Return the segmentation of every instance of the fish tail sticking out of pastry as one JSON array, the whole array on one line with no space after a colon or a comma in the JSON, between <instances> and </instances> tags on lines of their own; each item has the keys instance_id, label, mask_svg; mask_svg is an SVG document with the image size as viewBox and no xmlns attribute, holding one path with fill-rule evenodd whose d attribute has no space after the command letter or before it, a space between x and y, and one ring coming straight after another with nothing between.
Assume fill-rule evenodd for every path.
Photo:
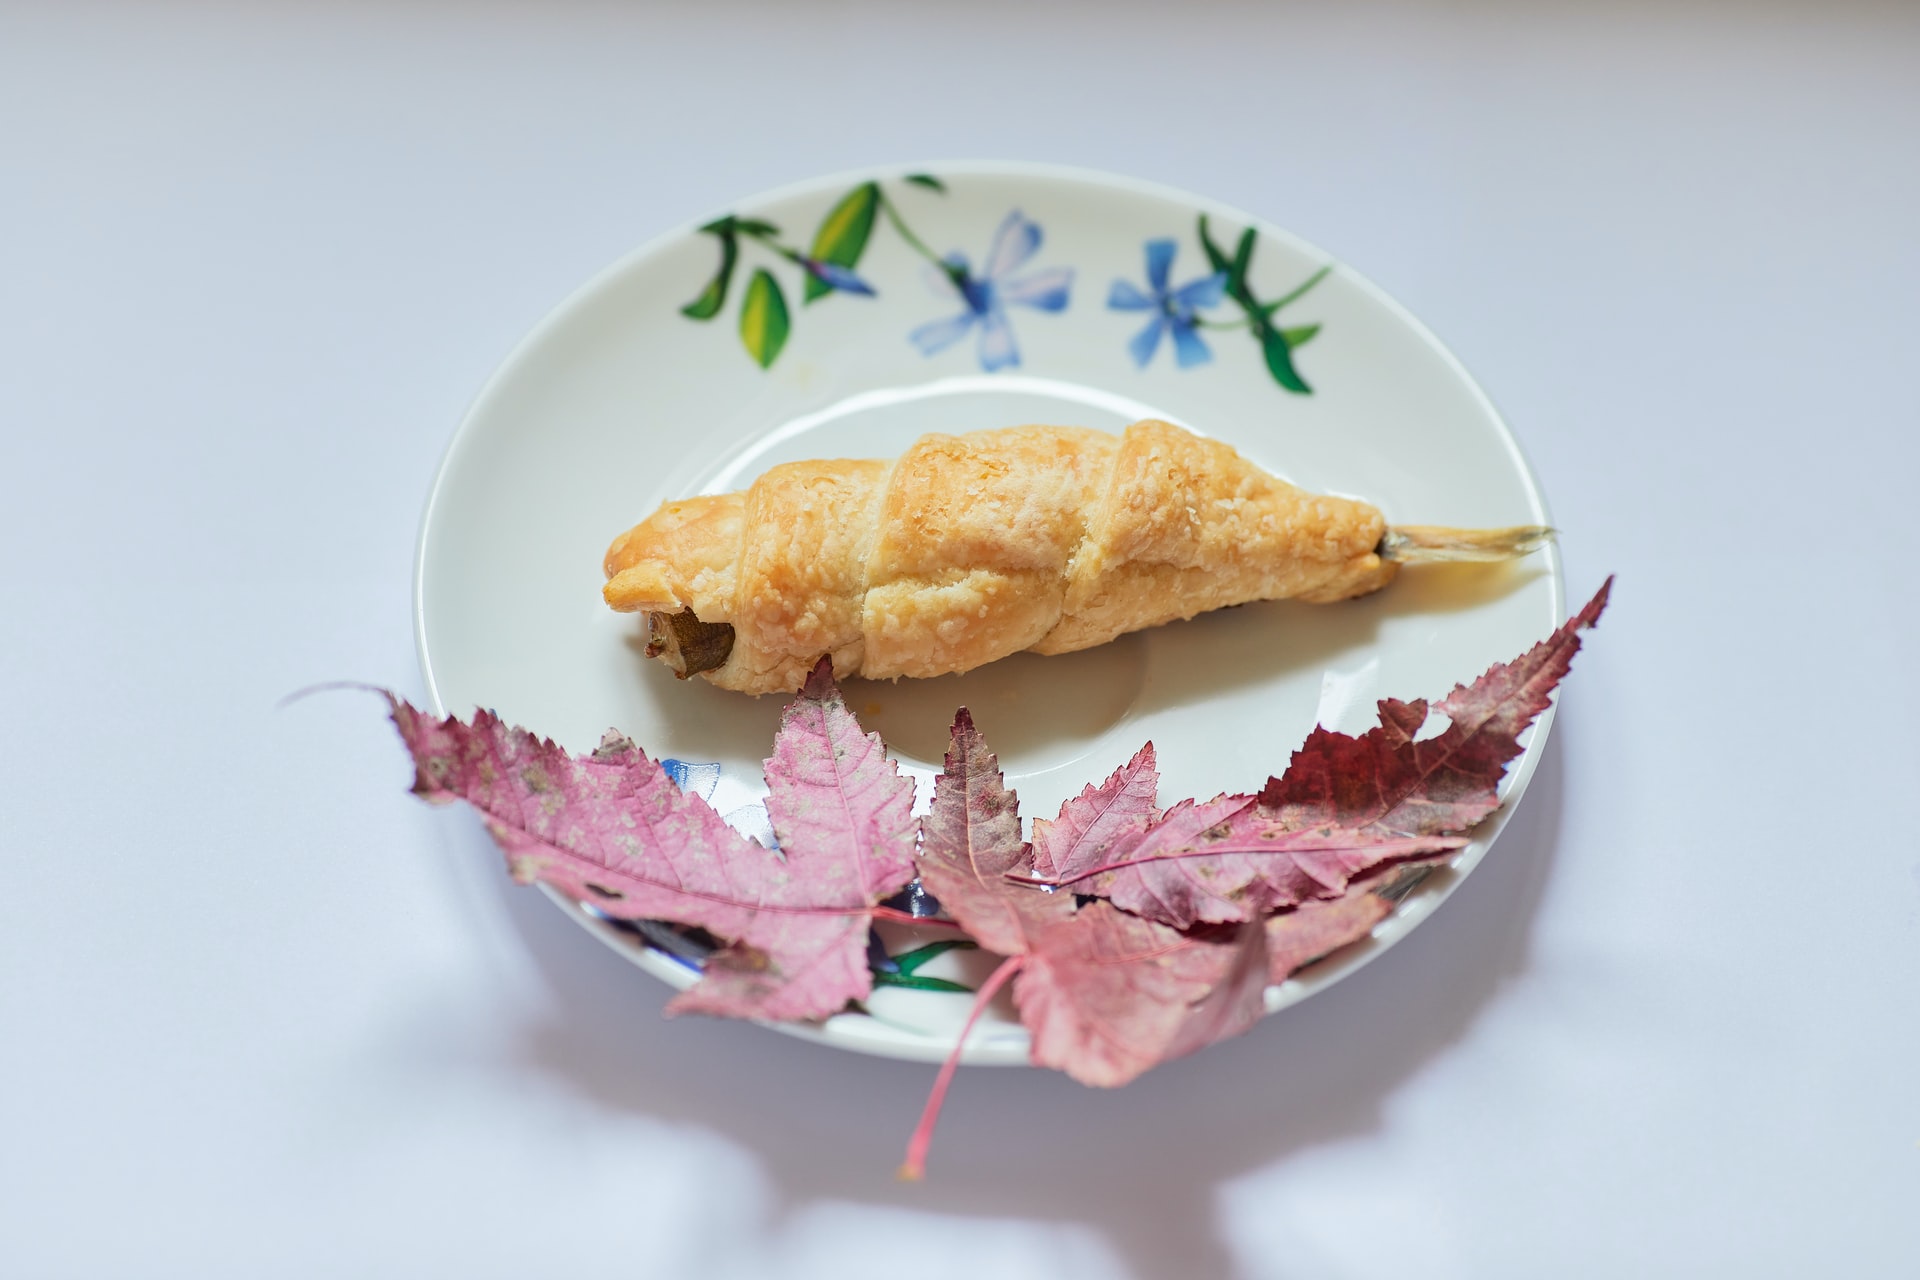
<instances>
[{"instance_id":1,"label":"fish tail sticking out of pastry","mask_svg":"<svg viewBox=\"0 0 1920 1280\"><path fill-rule=\"evenodd\" d=\"M1382 559L1403 563L1458 562L1493 562L1519 557L1540 549L1553 540L1556 530L1542 526L1519 526L1486 530L1471 530L1432 526L1397 526L1387 530L1377 550Z\"/></svg>"},{"instance_id":2,"label":"fish tail sticking out of pastry","mask_svg":"<svg viewBox=\"0 0 1920 1280\"><path fill-rule=\"evenodd\" d=\"M1289 598L1328 603L1377 590L1411 560L1504 558L1536 549L1552 532L1536 528L1482 531L1411 527L1389 530L1376 508L1357 500L1308 493L1262 471L1225 444L1149 419L1114 435L1085 428L1035 426L920 438L898 461L812 461L775 466L744 491L670 502L613 542L605 561L605 601L617 610L648 613L649 653L725 688L756 693L793 691L824 653L840 677L922 677L961 672L1022 650L1054 655L1099 645L1131 631L1248 601Z\"/></svg>"}]
</instances>

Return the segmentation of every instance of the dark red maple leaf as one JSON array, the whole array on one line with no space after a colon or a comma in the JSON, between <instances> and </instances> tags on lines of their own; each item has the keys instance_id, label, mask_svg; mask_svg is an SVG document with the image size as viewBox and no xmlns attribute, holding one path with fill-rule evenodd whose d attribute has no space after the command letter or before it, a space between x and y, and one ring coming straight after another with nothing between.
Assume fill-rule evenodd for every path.
<instances>
[{"instance_id":1,"label":"dark red maple leaf","mask_svg":"<svg viewBox=\"0 0 1920 1280\"><path fill-rule=\"evenodd\" d=\"M1158 824L1122 830L1105 846L1076 843L1072 874L1056 877L1082 893L1098 894L1131 912L1181 929L1199 923L1249 920L1304 902L1340 897L1354 878L1389 865L1463 846L1465 833L1499 806L1498 784L1520 748L1519 737L1547 705L1581 644L1579 632L1594 625L1608 602L1610 578L1588 604L1548 638L1511 663L1495 665L1470 685L1458 686L1436 707L1450 722L1440 735L1415 741L1430 714L1427 702L1381 701L1381 725L1357 737L1316 727L1281 776L1273 778L1258 796L1225 797L1184 811L1177 806Z\"/></svg>"},{"instance_id":2,"label":"dark red maple leaf","mask_svg":"<svg viewBox=\"0 0 1920 1280\"><path fill-rule=\"evenodd\" d=\"M872 990L865 943L874 905L913 878L912 786L885 757L877 736L861 732L822 664L786 711L768 767L768 810L783 848L776 854L734 832L701 798L681 792L659 765L626 739L611 734L593 755L576 757L482 710L469 722L433 719L389 695L394 720L416 763L415 793L433 801L464 800L480 811L518 881L542 881L612 917L670 921L705 928L727 944L707 960L701 980L673 1000L668 1011L779 1019L828 1017Z\"/></svg>"},{"instance_id":3,"label":"dark red maple leaf","mask_svg":"<svg viewBox=\"0 0 1920 1280\"><path fill-rule=\"evenodd\" d=\"M1382 725L1356 738L1318 727L1295 753L1285 773L1270 780L1259 796L1260 806L1284 830L1299 831L1334 822L1400 833L1463 832L1500 807L1497 788L1508 763L1521 752L1519 737L1546 707L1582 644L1578 633L1595 625L1607 605L1613 580L1610 576L1590 601L1547 638L1510 663L1496 664L1469 685L1459 685L1435 708L1451 722L1443 732L1425 741L1414 740L1430 714L1425 700L1404 703L1389 699L1379 703Z\"/></svg>"}]
</instances>

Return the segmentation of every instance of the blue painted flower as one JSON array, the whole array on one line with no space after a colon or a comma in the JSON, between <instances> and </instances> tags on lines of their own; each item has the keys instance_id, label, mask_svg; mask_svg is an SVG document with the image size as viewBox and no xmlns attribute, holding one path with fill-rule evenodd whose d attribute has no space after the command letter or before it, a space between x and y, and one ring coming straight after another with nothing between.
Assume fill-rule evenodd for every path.
<instances>
[{"instance_id":1,"label":"blue painted flower","mask_svg":"<svg viewBox=\"0 0 1920 1280\"><path fill-rule=\"evenodd\" d=\"M895 974L900 973L900 966L887 951L883 941L875 930L869 929L868 967L876 972Z\"/></svg>"},{"instance_id":2,"label":"blue painted flower","mask_svg":"<svg viewBox=\"0 0 1920 1280\"><path fill-rule=\"evenodd\" d=\"M661 766L671 780L683 791L698 795L702 800L711 800L721 778L721 766L717 763L694 763L666 757L660 761Z\"/></svg>"},{"instance_id":3,"label":"blue painted flower","mask_svg":"<svg viewBox=\"0 0 1920 1280\"><path fill-rule=\"evenodd\" d=\"M928 357L958 342L978 325L978 358L983 369L989 372L1020 364L1020 357L1005 309L1008 303L1056 313L1067 308L1073 273L1071 268L1048 268L1014 279L1010 277L1038 251L1042 240L1042 229L1016 210L1009 213L996 232L982 272L975 276L968 259L957 251L946 256L944 269L930 268L927 276L934 290L965 304L961 314L915 328L909 339Z\"/></svg>"},{"instance_id":4,"label":"blue painted flower","mask_svg":"<svg viewBox=\"0 0 1920 1280\"><path fill-rule=\"evenodd\" d=\"M1164 332L1171 328L1177 363L1182 368L1204 363L1212 359L1212 352L1196 330L1198 310L1214 307L1223 300L1227 273L1223 271L1194 280L1176 289L1169 289L1170 266L1177 250L1173 239L1155 239L1145 243L1146 271L1150 293L1144 293L1127 280L1114 280L1107 304L1111 310L1153 311L1151 321L1127 345L1137 366L1144 367L1156 352Z\"/></svg>"}]
</instances>

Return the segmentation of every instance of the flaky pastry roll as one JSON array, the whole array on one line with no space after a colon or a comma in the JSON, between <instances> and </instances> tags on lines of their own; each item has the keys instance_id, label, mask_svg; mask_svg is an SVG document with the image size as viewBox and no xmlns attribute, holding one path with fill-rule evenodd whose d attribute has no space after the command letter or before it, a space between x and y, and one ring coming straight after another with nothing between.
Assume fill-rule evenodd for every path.
<instances>
[{"instance_id":1,"label":"flaky pastry roll","mask_svg":"<svg viewBox=\"0 0 1920 1280\"><path fill-rule=\"evenodd\" d=\"M755 693L795 691L821 656L830 654L837 677L926 677L965 671L1022 650L1055 655L1102 644L1122 634L1234 604L1273 599L1337 601L1379 589L1407 559L1496 558L1533 549L1549 531L1388 530L1380 511L1363 501L1308 493L1262 471L1227 446L1160 421L1144 419L1117 436L1086 428L1033 426L919 438L900 459L809 461L775 466L743 491L669 502L614 541L605 558L605 601L617 610L649 614L650 652L723 688Z\"/></svg>"}]
</instances>

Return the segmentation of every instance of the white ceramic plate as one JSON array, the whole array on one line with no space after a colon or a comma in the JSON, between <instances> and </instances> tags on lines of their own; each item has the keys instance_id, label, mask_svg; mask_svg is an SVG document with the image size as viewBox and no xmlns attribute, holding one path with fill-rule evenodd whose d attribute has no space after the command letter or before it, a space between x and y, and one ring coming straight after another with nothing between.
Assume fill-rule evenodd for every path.
<instances>
[{"instance_id":1,"label":"white ceramic plate","mask_svg":"<svg viewBox=\"0 0 1920 1280\"><path fill-rule=\"evenodd\" d=\"M1114 429L1152 415L1225 440L1265 468L1308 488L1368 498L1393 522L1477 526L1551 523L1521 450L1485 395L1429 332L1371 283L1280 229L1208 200L1137 181L1046 166L959 163L838 175L742 201L721 218L669 233L604 270L539 325L488 383L450 444L428 501L417 557L415 628L430 699L441 714L484 707L583 751L614 725L655 755L688 763L681 777L745 827L763 820L761 771L783 700L729 694L643 659L641 626L600 602L606 544L667 498L743 487L768 465L807 457L892 457L918 435L1040 422ZM1258 788L1317 722L1355 733L1373 724L1376 698L1438 695L1549 634L1565 614L1559 558L1551 549L1515 567L1415 569L1372 598L1335 605L1256 604L1125 637L1100 649L1050 659L1023 654L961 677L848 685L849 703L929 793L954 708L969 705L1029 816L1046 815L1153 739L1162 771L1162 801ZM846 1048L928 1061L945 1056L969 1005L967 996L884 987L863 1013L798 1030ZM1444 873L1407 898L1371 937L1268 992L1273 1009L1324 988L1405 934L1479 861L1536 764L1551 711L1507 779L1507 807ZM561 905L656 976L686 986L689 965L569 903ZM1005 1015L989 1015L969 1040L967 1062L1025 1062L1026 1033ZM1252 229L1245 297L1216 296L1201 219L1229 261ZM986 958L951 952L921 972L968 981ZM1264 346L1248 311L1282 300ZM821 277L845 287L805 299L805 281ZM711 284L731 259L724 296Z\"/></svg>"}]
</instances>

